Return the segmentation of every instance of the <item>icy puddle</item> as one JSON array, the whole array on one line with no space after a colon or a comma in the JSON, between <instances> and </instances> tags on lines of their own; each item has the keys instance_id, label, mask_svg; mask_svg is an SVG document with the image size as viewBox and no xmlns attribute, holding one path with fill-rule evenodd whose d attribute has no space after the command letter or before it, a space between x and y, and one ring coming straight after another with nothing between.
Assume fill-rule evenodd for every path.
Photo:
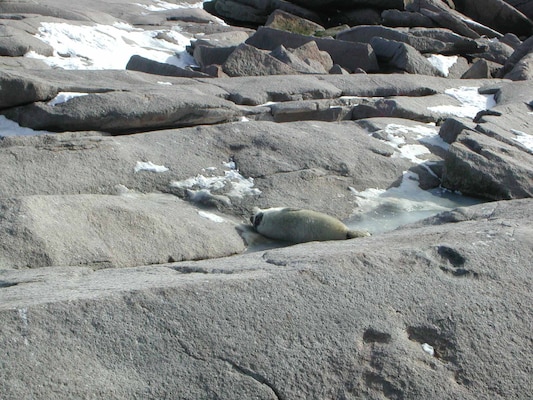
<instances>
[{"instance_id":1,"label":"icy puddle","mask_svg":"<svg viewBox=\"0 0 533 400\"><path fill-rule=\"evenodd\" d=\"M370 189L359 192L353 190L359 206L354 215L344 222L352 229L365 230L373 234L377 234L393 230L400 226L418 221L445 211L460 207L473 205L482 203L482 200L469 197L440 188L429 190L421 190L418 185L418 175L409 171L404 174L401 186L386 190Z\"/></svg>"}]
</instances>

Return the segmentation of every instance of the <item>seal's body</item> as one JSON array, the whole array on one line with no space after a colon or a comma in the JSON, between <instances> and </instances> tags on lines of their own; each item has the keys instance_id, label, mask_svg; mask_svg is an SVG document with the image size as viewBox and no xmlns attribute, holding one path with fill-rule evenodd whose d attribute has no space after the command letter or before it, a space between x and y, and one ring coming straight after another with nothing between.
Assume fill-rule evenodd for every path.
<instances>
[{"instance_id":1,"label":"seal's body","mask_svg":"<svg viewBox=\"0 0 533 400\"><path fill-rule=\"evenodd\" d=\"M326 214L306 209L290 208L277 208L261 209L255 208L250 220L256 231L262 235L271 239L295 243L300 243L314 241L343 240L359 237L369 236L368 232L350 230L347 226L337 219Z\"/></svg>"}]
</instances>

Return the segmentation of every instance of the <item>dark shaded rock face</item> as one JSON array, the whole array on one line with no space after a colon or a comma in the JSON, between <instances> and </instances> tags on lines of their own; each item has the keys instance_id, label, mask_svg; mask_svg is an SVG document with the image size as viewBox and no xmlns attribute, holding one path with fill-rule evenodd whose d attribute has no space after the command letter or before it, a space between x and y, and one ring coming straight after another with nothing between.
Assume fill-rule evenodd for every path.
<instances>
[{"instance_id":1,"label":"dark shaded rock face","mask_svg":"<svg viewBox=\"0 0 533 400\"><path fill-rule=\"evenodd\" d=\"M310 1L215 0L198 7L197 2L44 0L38 2L0 1L0 348L0 398L225 399L524 399L531 396L533 363L532 336L533 139L532 23L527 1L347 0ZM373 236L291 245L262 237L249 222L260 207L310 208L342 220L350 230L371 232ZM280 223L272 228L286 234L294 231Z\"/></svg>"}]
</instances>

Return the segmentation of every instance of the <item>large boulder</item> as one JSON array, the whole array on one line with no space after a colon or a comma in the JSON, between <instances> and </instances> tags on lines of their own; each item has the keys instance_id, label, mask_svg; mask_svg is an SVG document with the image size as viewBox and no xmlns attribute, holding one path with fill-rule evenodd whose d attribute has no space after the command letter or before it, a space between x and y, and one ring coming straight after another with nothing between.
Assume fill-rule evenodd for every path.
<instances>
[{"instance_id":1,"label":"large boulder","mask_svg":"<svg viewBox=\"0 0 533 400\"><path fill-rule=\"evenodd\" d=\"M279 58L257 48L243 43L236 48L227 58L222 67L224 72L230 77L247 76L285 75L289 75L298 74L297 70L289 65L285 62L279 60Z\"/></svg>"},{"instance_id":2,"label":"large boulder","mask_svg":"<svg viewBox=\"0 0 533 400\"><path fill-rule=\"evenodd\" d=\"M269 16L265 24L265 26L275 29L288 31L305 35L312 35L317 32L324 31L324 27L321 25L301 17L296 16L285 11L277 9Z\"/></svg>"},{"instance_id":3,"label":"large boulder","mask_svg":"<svg viewBox=\"0 0 533 400\"><path fill-rule=\"evenodd\" d=\"M458 190L466 194L494 200L533 197L533 163L531 154L519 147L504 143L479 132L468 130L464 130L457 138L456 142L452 143L445 161L445 168L442 185L452 190Z\"/></svg>"},{"instance_id":4,"label":"large boulder","mask_svg":"<svg viewBox=\"0 0 533 400\"><path fill-rule=\"evenodd\" d=\"M317 74L323 74L328 73L328 71L333 65L331 59L327 53L325 53L329 60L329 68L327 71L323 64L316 59L307 57L306 50L302 49L304 45L299 48L299 51L289 50L282 46L275 49L269 54L285 63L300 73ZM315 44L316 55L319 51ZM308 43L314 43L313 41Z\"/></svg>"},{"instance_id":5,"label":"large boulder","mask_svg":"<svg viewBox=\"0 0 533 400\"><path fill-rule=\"evenodd\" d=\"M512 70L505 74L504 78L514 80L514 81L521 80L529 80L533 79L533 52L525 56L521 59L515 64Z\"/></svg>"},{"instance_id":6,"label":"large boulder","mask_svg":"<svg viewBox=\"0 0 533 400\"><path fill-rule=\"evenodd\" d=\"M51 56L53 52L53 47L45 43L26 32L6 25L0 24L0 56L10 56L15 57L24 55L30 51L33 51L44 56Z\"/></svg>"},{"instance_id":7,"label":"large boulder","mask_svg":"<svg viewBox=\"0 0 533 400\"><path fill-rule=\"evenodd\" d=\"M268 78L256 77L222 78L217 80L217 86L223 89L229 93L228 99L237 104L257 106L269 102L277 102L301 100L334 98L340 96L344 91L336 85L316 76L287 76L279 75L277 76L269 76Z\"/></svg>"},{"instance_id":8,"label":"large boulder","mask_svg":"<svg viewBox=\"0 0 533 400\"><path fill-rule=\"evenodd\" d=\"M122 269L58 268L0 271L0 341L6 350L0 368L0 390L5 398L70 398L74 397L161 398L170 393L178 398L256 398L260 399L301 398L430 398L463 399L528 397L531 380L530 338L531 280L531 200L492 203L454 210L408 228L373 237L337 242L311 243L221 259Z\"/></svg>"},{"instance_id":9,"label":"large boulder","mask_svg":"<svg viewBox=\"0 0 533 400\"><path fill-rule=\"evenodd\" d=\"M391 28L380 26L357 26L341 32L335 36L339 40L364 43L371 43L373 39L383 39L406 43L423 53L440 53L446 49L446 44L443 42L426 36L422 37L411 35L407 32Z\"/></svg>"},{"instance_id":10,"label":"large boulder","mask_svg":"<svg viewBox=\"0 0 533 400\"><path fill-rule=\"evenodd\" d=\"M533 21L527 17L515 8L503 0L487 0L482 3L474 0L464 0L457 2L457 9L469 17L478 22L489 26L502 33L512 32L520 36L529 36L533 34Z\"/></svg>"},{"instance_id":11,"label":"large boulder","mask_svg":"<svg viewBox=\"0 0 533 400\"><path fill-rule=\"evenodd\" d=\"M307 7L311 9L322 10L334 8L345 9L350 7L354 8L368 6L384 9L403 9L404 5L402 0L328 0L323 1L319 0L291 0L291 2Z\"/></svg>"},{"instance_id":12,"label":"large boulder","mask_svg":"<svg viewBox=\"0 0 533 400\"><path fill-rule=\"evenodd\" d=\"M200 211L186 202L172 195L154 194L145 195L127 192L121 195L28 196L19 198L4 199L0 207L3 211L3 217L0 223L1 250L0 263L4 269L33 268L55 266L86 266L95 268L124 267L165 263L175 261L223 257L244 251L244 244L235 229L235 223L214 214Z\"/></svg>"},{"instance_id":13,"label":"large boulder","mask_svg":"<svg viewBox=\"0 0 533 400\"><path fill-rule=\"evenodd\" d=\"M245 42L260 49L272 50L280 45L291 48L297 48L311 41L315 41L319 49L328 52L334 63L338 64L351 72L359 68L369 72L374 72L378 70L378 66L376 58L369 44L356 43L340 40L334 40L303 35L273 29L266 27L262 27Z\"/></svg>"},{"instance_id":14,"label":"large boulder","mask_svg":"<svg viewBox=\"0 0 533 400\"><path fill-rule=\"evenodd\" d=\"M113 92L88 94L74 98L61 104L53 105L46 103L35 103L10 109L3 112L6 117L17 122L22 126L37 130L44 130L60 132L68 131L97 130L118 134L138 132L174 127L181 127L202 124L218 123L233 120L240 114L232 102L217 97L186 90L175 91L165 90L152 90L141 93Z\"/></svg>"},{"instance_id":15,"label":"large boulder","mask_svg":"<svg viewBox=\"0 0 533 400\"><path fill-rule=\"evenodd\" d=\"M371 44L378 59L382 64L385 70L402 71L413 74L436 76L443 76L443 73L435 67L413 47L405 43L380 38L378 37L371 40Z\"/></svg>"},{"instance_id":16,"label":"large boulder","mask_svg":"<svg viewBox=\"0 0 533 400\"><path fill-rule=\"evenodd\" d=\"M131 57L126 66L126 70L132 70L152 74L166 76L172 76L193 78L194 77L209 77L208 75L194 70L182 68L171 64L158 62L138 55L135 55Z\"/></svg>"},{"instance_id":17,"label":"large boulder","mask_svg":"<svg viewBox=\"0 0 533 400\"><path fill-rule=\"evenodd\" d=\"M254 206L268 207L283 203L288 206L317 208L344 219L354 211L356 201L347 188L363 190L369 187L385 189L395 183L412 164L406 159L391 156L394 151L391 147L368 135L366 131L350 121L334 124L317 121L300 121L281 125L276 123L250 121L114 137L84 134L47 135L32 137L6 138L0 141L0 166L3 171L0 189L4 197L82 193L97 194L114 194L118 184L143 193L159 191L176 193L180 197L202 204L204 199L216 208L240 217L252 210ZM162 172L137 170L136 165L150 162L166 170ZM235 164L232 170L224 166L230 159ZM24 176L39 176L39 179L25 179Z\"/></svg>"}]
</instances>

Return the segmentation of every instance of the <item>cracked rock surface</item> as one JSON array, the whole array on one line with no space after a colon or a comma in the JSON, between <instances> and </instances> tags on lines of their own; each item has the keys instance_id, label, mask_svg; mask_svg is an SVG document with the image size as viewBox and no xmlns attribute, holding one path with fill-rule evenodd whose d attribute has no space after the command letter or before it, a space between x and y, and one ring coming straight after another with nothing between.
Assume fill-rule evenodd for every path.
<instances>
[{"instance_id":1,"label":"cracked rock surface","mask_svg":"<svg viewBox=\"0 0 533 400\"><path fill-rule=\"evenodd\" d=\"M210 2L137 0L75 2L64 0L22 1L0 1L0 349L0 399L7 399L420 399L525 399L532 391L533 152L532 16L530 2L491 0L431 1L368 0L288 1L215 0ZM248 220L255 207L303 207L330 214L357 229L370 215L373 236L349 240L298 244L272 243L254 232ZM94 55L62 44L96 30L111 42L112 56ZM458 194L473 196L452 207L441 202ZM65 42L45 40L46 29L60 31ZM429 212L430 217L406 224L402 217ZM118 60L124 62L97 70L92 63ZM121 53L133 44L140 44L131 55ZM395 230L387 224L396 218L403 222Z\"/></svg>"},{"instance_id":2,"label":"cracked rock surface","mask_svg":"<svg viewBox=\"0 0 533 400\"><path fill-rule=\"evenodd\" d=\"M191 261L146 267L100 269L59 267L0 272L0 311L3 322L0 340L6 350L1 388L6 398L39 397L54 392L59 399L95 395L113 398L157 398L171 393L176 398L210 398L215 394L223 397L272 399L340 397L395 398L431 397L476 399L481 397L506 398L523 393L530 379L531 305L531 200L491 203L451 212L381 236L349 241L307 244L213 260Z\"/></svg>"}]
</instances>

